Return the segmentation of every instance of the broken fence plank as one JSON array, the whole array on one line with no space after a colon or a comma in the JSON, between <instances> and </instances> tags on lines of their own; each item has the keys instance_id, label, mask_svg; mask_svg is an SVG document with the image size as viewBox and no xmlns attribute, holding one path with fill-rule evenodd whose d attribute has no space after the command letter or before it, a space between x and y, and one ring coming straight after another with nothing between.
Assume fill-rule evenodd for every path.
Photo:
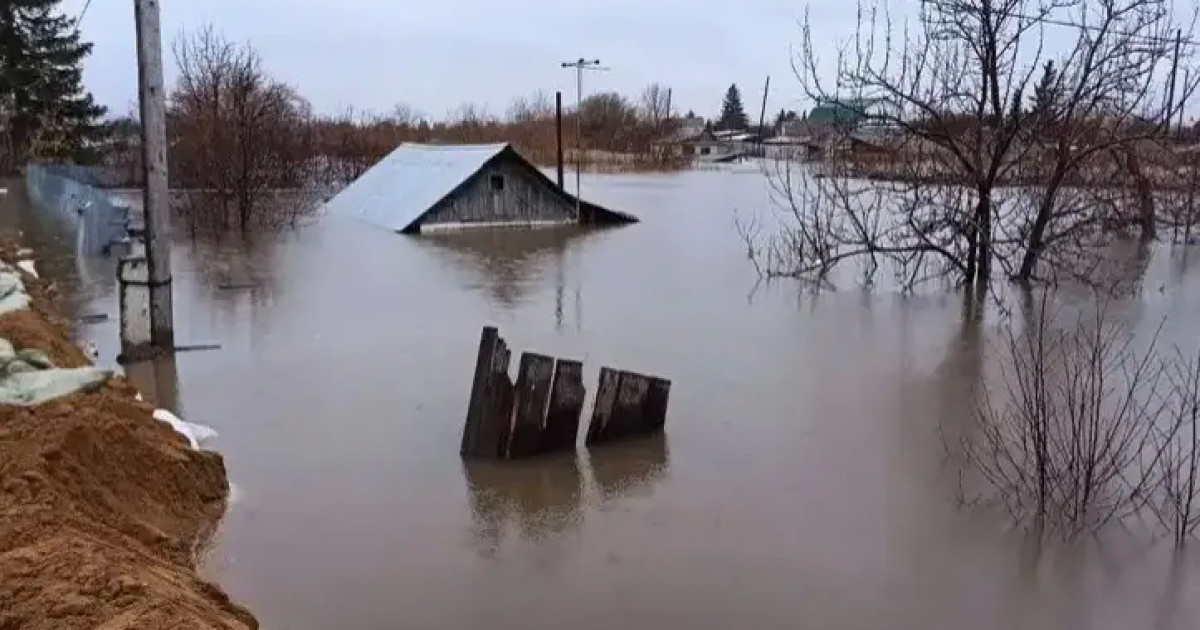
<instances>
[{"instance_id":1,"label":"broken fence plank","mask_svg":"<svg viewBox=\"0 0 1200 630\"><path fill-rule=\"evenodd\" d=\"M601 388L606 390L603 394L598 392L593 417L593 424L589 428L587 444L609 442L658 432L664 429L671 381L626 371L619 371L603 368L601 374Z\"/></svg>"},{"instance_id":2,"label":"broken fence plank","mask_svg":"<svg viewBox=\"0 0 1200 630\"><path fill-rule=\"evenodd\" d=\"M550 452L575 449L586 392L582 376L582 363L534 353L523 353L516 383L508 376L512 353L496 328L488 326L482 332L460 451L463 456L516 459ZM593 410L586 436L587 445L661 432L665 425L671 382L665 379L602 367Z\"/></svg>"},{"instance_id":3,"label":"broken fence plank","mask_svg":"<svg viewBox=\"0 0 1200 630\"><path fill-rule=\"evenodd\" d=\"M589 444L601 439L606 430L611 418L616 399L619 382L619 372L610 368L605 367L600 369L599 381L591 419L589 425L586 441Z\"/></svg>"},{"instance_id":4,"label":"broken fence plank","mask_svg":"<svg viewBox=\"0 0 1200 630\"><path fill-rule=\"evenodd\" d=\"M508 373L510 354L506 344L495 327L485 327L482 333L471 397L460 452L463 456L496 457L503 456L511 429L513 389Z\"/></svg>"},{"instance_id":5,"label":"broken fence plank","mask_svg":"<svg viewBox=\"0 0 1200 630\"><path fill-rule=\"evenodd\" d=\"M505 458L512 431L513 410L515 399L515 388L510 377L506 372L496 374L489 397L489 404L482 442L486 450L484 454L489 457L496 458Z\"/></svg>"},{"instance_id":6,"label":"broken fence plank","mask_svg":"<svg viewBox=\"0 0 1200 630\"><path fill-rule=\"evenodd\" d=\"M488 398L488 385L492 376L494 359L499 341L498 328L489 326L483 328L479 346L465 424L460 449L461 455L480 455L479 434L482 425Z\"/></svg>"},{"instance_id":7,"label":"broken fence plank","mask_svg":"<svg viewBox=\"0 0 1200 630\"><path fill-rule=\"evenodd\" d=\"M517 381L515 385L515 411L510 439L508 445L507 456L514 459L538 455L554 369L554 358L534 353L522 353Z\"/></svg>"},{"instance_id":8,"label":"broken fence plank","mask_svg":"<svg viewBox=\"0 0 1200 630\"><path fill-rule=\"evenodd\" d=\"M637 373L622 371L620 373L617 394L612 414L605 435L605 439L613 440L646 433L643 423L643 413L646 397L649 390L649 378Z\"/></svg>"},{"instance_id":9,"label":"broken fence plank","mask_svg":"<svg viewBox=\"0 0 1200 630\"><path fill-rule=\"evenodd\" d=\"M665 426L671 384L670 380L654 377L650 377L649 382L649 387L643 410L643 427L648 432L654 432L663 430Z\"/></svg>"},{"instance_id":10,"label":"broken fence plank","mask_svg":"<svg viewBox=\"0 0 1200 630\"><path fill-rule=\"evenodd\" d=\"M556 363L554 376L542 438L540 451L544 453L565 450L573 450L576 444L580 421L586 396L586 390L582 378L582 363L578 361L559 359Z\"/></svg>"}]
</instances>

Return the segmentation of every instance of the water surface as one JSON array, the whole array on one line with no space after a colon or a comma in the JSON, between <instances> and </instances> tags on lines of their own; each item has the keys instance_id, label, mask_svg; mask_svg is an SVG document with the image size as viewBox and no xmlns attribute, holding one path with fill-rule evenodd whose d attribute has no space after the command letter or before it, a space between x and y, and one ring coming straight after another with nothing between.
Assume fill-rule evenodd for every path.
<instances>
[{"instance_id":1,"label":"water surface","mask_svg":"<svg viewBox=\"0 0 1200 630\"><path fill-rule=\"evenodd\" d=\"M642 217L640 225L598 232L566 230L408 238L333 219L256 248L179 245L176 251L177 335L181 343L221 343L221 351L180 354L175 363L140 367L135 377L190 421L213 426L238 494L205 570L272 629L497 628L974 628L1186 628L1200 616L1199 561L1137 536L1065 546L1034 546L995 517L959 508L942 435L971 432L970 388L984 376L999 319L964 323L960 296L843 292L815 296L790 283L760 286L733 226L734 215L767 209L765 181L753 172L708 171L672 175L599 177L586 179L585 196ZM602 365L661 375L674 381L665 436L513 465L462 461L457 453L480 328L495 324L513 347L583 360L591 389ZM1131 327L1170 317L1169 340L1196 340L1197 278L1167 252L1153 258L1145 291L1118 306ZM107 359L116 355L115 324L87 328ZM116 313L112 294L90 294L90 307Z\"/></svg>"}]
</instances>

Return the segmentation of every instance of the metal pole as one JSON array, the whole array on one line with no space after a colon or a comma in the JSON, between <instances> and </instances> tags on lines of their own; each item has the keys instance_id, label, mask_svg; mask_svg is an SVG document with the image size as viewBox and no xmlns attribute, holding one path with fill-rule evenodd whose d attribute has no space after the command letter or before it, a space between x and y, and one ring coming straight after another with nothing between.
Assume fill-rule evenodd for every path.
<instances>
[{"instance_id":1,"label":"metal pole","mask_svg":"<svg viewBox=\"0 0 1200 630\"><path fill-rule=\"evenodd\" d=\"M145 251L148 272L151 345L157 349L174 349L173 313L171 287L169 188L167 164L166 117L166 97L163 76L159 0L134 0L136 25L139 95L142 137L144 188L143 199L145 230Z\"/></svg>"}]
</instances>

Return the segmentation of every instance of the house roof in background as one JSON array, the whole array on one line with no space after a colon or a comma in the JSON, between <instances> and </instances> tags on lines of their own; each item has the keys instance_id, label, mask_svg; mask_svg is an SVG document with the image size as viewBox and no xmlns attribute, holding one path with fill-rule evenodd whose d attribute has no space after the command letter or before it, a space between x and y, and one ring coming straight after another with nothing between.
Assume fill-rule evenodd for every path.
<instances>
[{"instance_id":1,"label":"house roof in background","mask_svg":"<svg viewBox=\"0 0 1200 630\"><path fill-rule=\"evenodd\" d=\"M492 161L506 156L524 165L532 177L542 182L552 192L572 205L576 198L561 188L529 162L507 143L464 145L439 145L403 143L324 205L327 213L350 217L396 232L410 232L417 228L423 216L456 191ZM639 222L635 216L579 200L579 222L583 224L610 225Z\"/></svg>"},{"instance_id":2,"label":"house roof in background","mask_svg":"<svg viewBox=\"0 0 1200 630\"><path fill-rule=\"evenodd\" d=\"M397 232L408 230L427 212L509 147L507 143L468 145L433 145L404 143L354 181L325 205L326 212L351 217Z\"/></svg>"}]
</instances>

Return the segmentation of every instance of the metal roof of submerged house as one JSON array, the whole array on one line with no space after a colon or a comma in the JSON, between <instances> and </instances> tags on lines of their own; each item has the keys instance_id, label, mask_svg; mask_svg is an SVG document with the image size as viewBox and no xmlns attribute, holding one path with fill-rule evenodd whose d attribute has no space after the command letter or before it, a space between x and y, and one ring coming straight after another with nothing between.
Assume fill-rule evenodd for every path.
<instances>
[{"instance_id":1,"label":"metal roof of submerged house","mask_svg":"<svg viewBox=\"0 0 1200 630\"><path fill-rule=\"evenodd\" d=\"M442 145L403 143L325 204L326 211L344 216L349 216L377 226L401 233L410 233L418 230L423 217L445 200L461 190L489 164L502 159L514 160L529 171L531 176L574 204L575 197L561 188L521 155L509 144ZM580 224L617 224L638 222L636 217L580 200Z\"/></svg>"}]
</instances>

